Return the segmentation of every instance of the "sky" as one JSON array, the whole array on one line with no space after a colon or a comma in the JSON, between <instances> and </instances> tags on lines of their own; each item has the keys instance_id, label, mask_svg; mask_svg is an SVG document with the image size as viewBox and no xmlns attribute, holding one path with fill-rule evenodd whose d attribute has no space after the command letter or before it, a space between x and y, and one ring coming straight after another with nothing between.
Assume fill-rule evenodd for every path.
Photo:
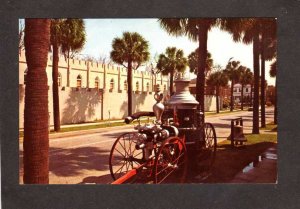
<instances>
[{"instance_id":1,"label":"sky","mask_svg":"<svg viewBox=\"0 0 300 209\"><path fill-rule=\"evenodd\" d=\"M165 30L161 28L157 19L85 19L87 41L84 48L81 52L82 56L92 56L96 58L100 57L109 59L110 52L112 49L112 40L117 37L122 37L122 33L126 31L133 32L137 32L145 38L149 43L150 55L152 59L160 53L164 53L166 48L174 46L183 50L186 57L198 47L198 42L190 41L187 37L183 36L177 37L169 35ZM218 64L225 67L229 59L233 56L233 60L238 60L243 65L249 68L253 71L253 65L252 44L248 45L233 42L230 34L214 27L208 34L208 45L207 43L208 50L212 55L214 61L214 65ZM266 77L268 84L274 85L275 80L269 76L269 72L270 62L266 62ZM191 77L195 77L192 74Z\"/></svg>"}]
</instances>

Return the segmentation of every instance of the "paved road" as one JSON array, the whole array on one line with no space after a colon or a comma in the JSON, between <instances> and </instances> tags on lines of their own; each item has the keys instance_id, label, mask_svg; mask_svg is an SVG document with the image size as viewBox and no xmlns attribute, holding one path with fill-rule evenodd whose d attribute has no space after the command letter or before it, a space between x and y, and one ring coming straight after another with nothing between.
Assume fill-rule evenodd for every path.
<instances>
[{"instance_id":1,"label":"paved road","mask_svg":"<svg viewBox=\"0 0 300 209\"><path fill-rule=\"evenodd\" d=\"M132 131L134 126L127 126L125 127L113 127L105 130L103 129L95 133L82 133L76 136L67 136L59 138L53 138L53 135L50 140L49 173L50 184L67 184L90 183L101 183L106 184L112 182L109 172L108 161L111 147L117 136L125 132ZM230 119L235 117L242 116L244 120L244 133L251 133L252 129L252 112L237 112L235 113L207 117L205 121L212 123L216 129L218 141L222 141L229 135L230 127ZM20 144L20 182L22 183L23 168L22 167L22 144ZM273 120L273 109L267 109L266 114L267 123Z\"/></svg>"}]
</instances>

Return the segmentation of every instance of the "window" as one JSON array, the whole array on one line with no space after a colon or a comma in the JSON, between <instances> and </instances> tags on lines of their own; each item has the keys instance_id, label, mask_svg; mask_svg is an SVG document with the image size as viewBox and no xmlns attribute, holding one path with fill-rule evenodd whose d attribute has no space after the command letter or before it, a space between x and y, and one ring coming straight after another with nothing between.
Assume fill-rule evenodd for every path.
<instances>
[{"instance_id":1,"label":"window","mask_svg":"<svg viewBox=\"0 0 300 209\"><path fill-rule=\"evenodd\" d=\"M98 89L99 89L99 78L97 76L95 79L95 88Z\"/></svg>"},{"instance_id":2,"label":"window","mask_svg":"<svg viewBox=\"0 0 300 209\"><path fill-rule=\"evenodd\" d=\"M114 88L114 79L111 79L110 82L110 90L113 90Z\"/></svg>"},{"instance_id":3,"label":"window","mask_svg":"<svg viewBox=\"0 0 300 209\"><path fill-rule=\"evenodd\" d=\"M137 80L136 85L136 91L139 91L139 82Z\"/></svg>"},{"instance_id":4,"label":"window","mask_svg":"<svg viewBox=\"0 0 300 209\"><path fill-rule=\"evenodd\" d=\"M26 80L28 69L27 67L24 72L24 86L26 84Z\"/></svg>"},{"instance_id":5,"label":"window","mask_svg":"<svg viewBox=\"0 0 300 209\"><path fill-rule=\"evenodd\" d=\"M58 73L58 86L60 87L62 83L62 78L60 73Z\"/></svg>"},{"instance_id":6,"label":"window","mask_svg":"<svg viewBox=\"0 0 300 209\"><path fill-rule=\"evenodd\" d=\"M164 85L164 91L166 91L166 85Z\"/></svg>"},{"instance_id":7,"label":"window","mask_svg":"<svg viewBox=\"0 0 300 209\"><path fill-rule=\"evenodd\" d=\"M125 79L124 84L124 90L127 91L128 89L127 79L126 81Z\"/></svg>"},{"instance_id":8,"label":"window","mask_svg":"<svg viewBox=\"0 0 300 209\"><path fill-rule=\"evenodd\" d=\"M246 88L245 92L249 93L248 92L248 88Z\"/></svg>"},{"instance_id":9,"label":"window","mask_svg":"<svg viewBox=\"0 0 300 209\"><path fill-rule=\"evenodd\" d=\"M82 79L81 75L78 75L77 78L77 82L76 87L79 88L81 87L82 83Z\"/></svg>"},{"instance_id":10,"label":"window","mask_svg":"<svg viewBox=\"0 0 300 209\"><path fill-rule=\"evenodd\" d=\"M147 82L146 87L146 91L149 92L150 90L149 82Z\"/></svg>"}]
</instances>

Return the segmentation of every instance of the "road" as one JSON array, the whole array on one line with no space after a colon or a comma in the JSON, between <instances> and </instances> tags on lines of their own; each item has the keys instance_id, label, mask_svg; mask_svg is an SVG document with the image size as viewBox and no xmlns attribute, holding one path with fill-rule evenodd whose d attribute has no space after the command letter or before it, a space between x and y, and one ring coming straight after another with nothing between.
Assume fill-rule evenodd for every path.
<instances>
[{"instance_id":1,"label":"road","mask_svg":"<svg viewBox=\"0 0 300 209\"><path fill-rule=\"evenodd\" d=\"M134 130L132 126L128 126L124 127L114 127L102 130L100 132L92 133L88 132L73 136L67 136L59 138L50 137L49 164L49 184L78 184L82 183L89 184L99 183L106 184L111 183L112 179L109 172L108 162L109 158L110 150L116 138L122 133ZM206 122L212 123L215 127L217 135L219 141L225 140L229 136L230 128L230 118L243 117L244 123L244 133L251 133L252 129L252 112L248 112L244 111L221 115L215 115L206 117ZM20 183L22 183L23 168L22 164L23 146L21 143L19 150L20 154ZM273 121L273 109L266 109L266 121L269 122Z\"/></svg>"}]
</instances>

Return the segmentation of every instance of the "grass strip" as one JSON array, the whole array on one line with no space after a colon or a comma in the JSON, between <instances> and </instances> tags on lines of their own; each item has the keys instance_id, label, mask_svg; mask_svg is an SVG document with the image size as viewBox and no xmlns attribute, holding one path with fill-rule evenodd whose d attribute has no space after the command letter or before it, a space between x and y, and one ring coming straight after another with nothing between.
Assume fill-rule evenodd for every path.
<instances>
[{"instance_id":1,"label":"grass strip","mask_svg":"<svg viewBox=\"0 0 300 209\"><path fill-rule=\"evenodd\" d=\"M107 121L109 120L98 121L100 122L104 122L101 124L90 125L80 126L75 126L78 124L74 124L74 126L72 127L66 127L64 128L62 127L59 132L60 133L73 131L86 130L102 128L106 128L111 127L128 125L123 122L119 122L120 119L119 120L115 120ZM208 116L221 115L239 112L243 110L235 110L232 112L228 111L221 112L218 114L215 112L206 112L205 115ZM24 131L19 131L19 137L23 137L24 135ZM147 122L148 120L149 119L144 119L140 121L143 122ZM50 134L56 133L58 133L52 130L51 129ZM131 124L136 124L139 122L135 121ZM150 122L151 121L155 118L150 118ZM114 121L118 121L118 122L114 122Z\"/></svg>"},{"instance_id":2,"label":"grass strip","mask_svg":"<svg viewBox=\"0 0 300 209\"><path fill-rule=\"evenodd\" d=\"M245 145L239 147L231 148L230 141L226 140L218 144L215 162L212 171L212 175L207 179L206 179L205 183L227 183L231 181L238 172L239 172L250 163L252 162L267 149L277 144L277 134L246 134L247 142ZM277 126L272 123L268 124L265 130L273 130Z\"/></svg>"}]
</instances>

